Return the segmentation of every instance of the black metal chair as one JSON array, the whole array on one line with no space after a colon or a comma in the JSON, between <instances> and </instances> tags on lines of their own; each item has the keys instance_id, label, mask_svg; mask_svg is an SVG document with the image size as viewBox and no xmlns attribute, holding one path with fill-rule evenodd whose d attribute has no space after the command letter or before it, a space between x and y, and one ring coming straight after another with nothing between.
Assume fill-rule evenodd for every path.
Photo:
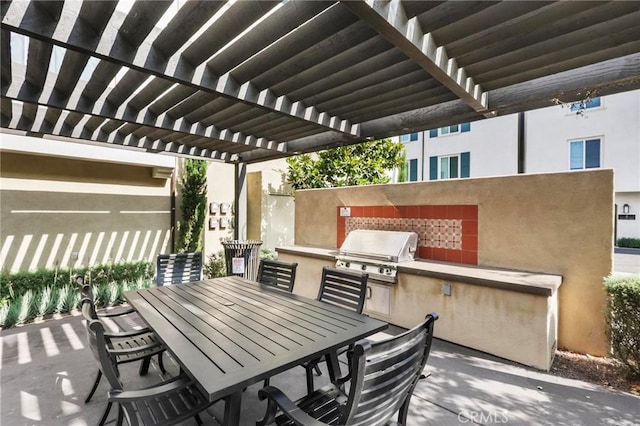
<instances>
[{"instance_id":1,"label":"black metal chair","mask_svg":"<svg viewBox=\"0 0 640 426\"><path fill-rule=\"evenodd\" d=\"M397 424L405 425L411 397L428 359L433 336L434 323L439 316L433 312L419 325L404 333L386 340L373 343L367 340L359 341L349 353L349 375L331 384L308 395L294 403L277 388L270 386L260 390L258 395L261 400L268 399L266 416L256 424L262 426L275 422L279 425L350 425L376 426L389 424L397 412ZM350 380L348 393L344 391L344 384ZM276 417L278 408L282 413Z\"/></svg>"},{"instance_id":2,"label":"black metal chair","mask_svg":"<svg viewBox=\"0 0 640 426\"><path fill-rule=\"evenodd\" d=\"M83 314L87 319L86 326L88 342L99 368L110 383L111 389L109 396L107 409L101 420L100 425L104 424L113 402L119 404L117 425L121 425L125 416L130 426L136 426L140 424L147 426L160 425L174 425L193 416L201 424L198 414L212 404L199 390L195 383L185 375L175 377L168 381L152 387L136 390L125 390L120 380L118 367L120 363L118 358L123 350L115 350L111 348L110 342L105 333L103 324L98 320L90 318L90 305L88 299L83 299Z\"/></svg>"},{"instance_id":3,"label":"black metal chair","mask_svg":"<svg viewBox=\"0 0 640 426\"><path fill-rule=\"evenodd\" d=\"M111 332L105 331L105 336L111 343L114 348L125 349L132 349L132 352L128 354L120 354L119 363L132 362L142 359L142 362L139 370L140 376L147 375L150 364L151 357L157 353L158 365L162 373L166 373L163 362L163 355L164 349L143 349L139 351L134 350L137 348L144 348L150 345L161 345L153 332L150 328L146 327L141 329L133 329L116 332ZM88 311L90 318L96 320L117 318L132 315L137 315L132 308L121 309L116 312L102 313L98 313L95 307L93 290L90 284L85 284L83 276L78 275L75 280L80 289L81 300L87 299L89 303ZM89 402L94 394L100 382L102 373L99 369L94 384L85 400L85 404ZM152 352L147 356L143 356L147 352Z\"/></svg>"},{"instance_id":4,"label":"black metal chair","mask_svg":"<svg viewBox=\"0 0 640 426\"><path fill-rule=\"evenodd\" d=\"M162 354L166 349L164 345L159 341L153 332L148 329L138 330L134 330L123 332L110 332L104 331L104 326L96 315L95 307L92 300L86 297L82 299L82 313L86 322L99 322L102 328L101 335L105 342L105 348L107 348L116 365L132 362L142 361L138 372L142 376L147 374L149 368L151 357L158 354L159 360L159 365L162 372L166 372L162 363ZM93 385L89 393L85 399L85 403L89 402L97 389L104 372L101 364L98 364L98 371ZM111 408L111 403L109 402L98 425L103 425L106 420Z\"/></svg>"},{"instance_id":5,"label":"black metal chair","mask_svg":"<svg viewBox=\"0 0 640 426\"><path fill-rule=\"evenodd\" d=\"M325 266L322 271L322 275L320 287L317 300L340 307L345 308L360 314L362 313L365 303L368 274L364 273L358 273L330 268ZM306 369L307 393L310 394L314 391L314 385L313 370L319 375L322 375L317 365L323 359L319 358L301 365ZM345 352L349 348L345 348L338 351L338 354Z\"/></svg>"},{"instance_id":6,"label":"black metal chair","mask_svg":"<svg viewBox=\"0 0 640 426\"><path fill-rule=\"evenodd\" d=\"M202 276L202 253L197 252L193 253L159 254L157 258L156 269L156 282L157 286L186 283L201 280Z\"/></svg>"},{"instance_id":7,"label":"black metal chair","mask_svg":"<svg viewBox=\"0 0 640 426\"><path fill-rule=\"evenodd\" d=\"M297 263L290 263L274 260L261 259L259 264L258 275L258 282L268 285L271 285L287 291L292 292L295 281Z\"/></svg>"}]
</instances>

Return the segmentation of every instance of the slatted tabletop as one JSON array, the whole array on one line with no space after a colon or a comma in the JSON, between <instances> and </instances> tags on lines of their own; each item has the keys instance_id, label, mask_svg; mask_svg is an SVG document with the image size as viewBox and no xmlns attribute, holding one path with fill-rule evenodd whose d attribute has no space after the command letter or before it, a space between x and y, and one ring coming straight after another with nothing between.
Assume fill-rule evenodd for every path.
<instances>
[{"instance_id":1,"label":"slatted tabletop","mask_svg":"<svg viewBox=\"0 0 640 426\"><path fill-rule=\"evenodd\" d=\"M156 333L180 363L184 371L197 381L211 401L242 391L245 387L336 349L385 329L388 325L381 321L351 312L347 310L256 283L236 276L232 276L179 285L166 286L127 292L125 296L134 308Z\"/></svg>"}]
</instances>

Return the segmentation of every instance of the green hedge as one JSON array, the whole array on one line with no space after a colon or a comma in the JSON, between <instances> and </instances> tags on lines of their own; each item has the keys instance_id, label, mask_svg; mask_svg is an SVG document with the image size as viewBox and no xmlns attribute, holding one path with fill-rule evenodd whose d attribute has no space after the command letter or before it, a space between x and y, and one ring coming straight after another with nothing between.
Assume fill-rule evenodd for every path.
<instances>
[{"instance_id":1,"label":"green hedge","mask_svg":"<svg viewBox=\"0 0 640 426\"><path fill-rule=\"evenodd\" d=\"M71 269L67 268L41 269L31 272L20 272L12 274L4 273L0 279L0 300L15 300L30 290L33 292L42 290L46 287L60 289L67 285L73 284L73 276L84 275L89 283L96 285L105 285L112 282L132 282L142 279L152 279L155 272L155 265L147 261L132 262L112 263Z\"/></svg>"},{"instance_id":2,"label":"green hedge","mask_svg":"<svg viewBox=\"0 0 640 426\"><path fill-rule=\"evenodd\" d=\"M55 313L67 313L79 307L80 301L80 290L76 284L65 284L59 288L46 286L38 290L28 290L23 294L11 300L6 300L0 304L0 327L5 329L20 324L28 323L37 317L46 317ZM155 282L151 279L139 279L132 282L115 282L93 285L93 290L96 307L104 307L117 305L125 302L124 291L151 287Z\"/></svg>"},{"instance_id":3,"label":"green hedge","mask_svg":"<svg viewBox=\"0 0 640 426\"><path fill-rule=\"evenodd\" d=\"M640 248L640 238L619 238L617 241L617 245L618 247L631 248Z\"/></svg>"},{"instance_id":4,"label":"green hedge","mask_svg":"<svg viewBox=\"0 0 640 426\"><path fill-rule=\"evenodd\" d=\"M625 364L633 375L640 377L640 275L632 275L624 276L610 276L605 279L605 287L608 297L606 312L607 332L610 342L612 355Z\"/></svg>"}]
</instances>

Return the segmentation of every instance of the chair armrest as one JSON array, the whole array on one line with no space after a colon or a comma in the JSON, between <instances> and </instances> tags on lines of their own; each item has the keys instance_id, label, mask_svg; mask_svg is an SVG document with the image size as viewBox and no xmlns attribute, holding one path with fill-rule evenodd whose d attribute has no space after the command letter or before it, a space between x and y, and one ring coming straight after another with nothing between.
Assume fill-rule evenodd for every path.
<instances>
[{"instance_id":1,"label":"chair armrest","mask_svg":"<svg viewBox=\"0 0 640 426\"><path fill-rule=\"evenodd\" d=\"M104 332L104 336L108 338L123 338L134 337L139 335L149 333L153 331L150 328L146 327L145 328L138 330L132 330L120 332Z\"/></svg>"},{"instance_id":2,"label":"chair armrest","mask_svg":"<svg viewBox=\"0 0 640 426\"><path fill-rule=\"evenodd\" d=\"M152 355L157 352L165 350L165 346L158 342L159 343L150 344L128 349L114 349L110 348L108 349L109 353L116 355L135 355L144 351L157 349L155 353L145 354L148 356Z\"/></svg>"},{"instance_id":3,"label":"chair armrest","mask_svg":"<svg viewBox=\"0 0 640 426\"><path fill-rule=\"evenodd\" d=\"M302 410L278 388L272 386L268 386L258 391L258 396L260 400L268 399L267 411L263 420L257 422L257 426L262 426L273 422L277 409L281 410L283 414L297 425L302 426L326 426L326 424L315 419Z\"/></svg>"},{"instance_id":4,"label":"chair armrest","mask_svg":"<svg viewBox=\"0 0 640 426\"><path fill-rule=\"evenodd\" d=\"M127 308L129 309L119 310L116 312L107 312L97 313L98 317L114 317L126 315L137 312L132 308Z\"/></svg>"},{"instance_id":5,"label":"chair armrest","mask_svg":"<svg viewBox=\"0 0 640 426\"><path fill-rule=\"evenodd\" d=\"M124 391L109 391L109 401L112 402L136 402L134 401L150 398L155 398L174 393L191 385L193 385L193 381L189 380L185 375L175 380L145 389Z\"/></svg>"}]
</instances>

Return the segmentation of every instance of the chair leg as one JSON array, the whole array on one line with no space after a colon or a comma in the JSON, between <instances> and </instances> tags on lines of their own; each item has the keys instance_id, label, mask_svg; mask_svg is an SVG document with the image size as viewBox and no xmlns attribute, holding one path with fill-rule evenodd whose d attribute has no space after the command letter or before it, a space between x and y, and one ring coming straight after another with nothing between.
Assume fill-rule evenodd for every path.
<instances>
[{"instance_id":1,"label":"chair leg","mask_svg":"<svg viewBox=\"0 0 640 426\"><path fill-rule=\"evenodd\" d=\"M317 364L315 364L314 367L314 369L317 375L320 376L322 375L322 373Z\"/></svg>"},{"instance_id":2,"label":"chair leg","mask_svg":"<svg viewBox=\"0 0 640 426\"><path fill-rule=\"evenodd\" d=\"M110 412L112 406L112 402L108 402L108 403L104 412L98 424L98 426L103 426L105 423L107 419Z\"/></svg>"},{"instance_id":3,"label":"chair leg","mask_svg":"<svg viewBox=\"0 0 640 426\"><path fill-rule=\"evenodd\" d=\"M266 387L270 385L270 378L268 378L264 380L263 388L264 387Z\"/></svg>"},{"instance_id":4,"label":"chair leg","mask_svg":"<svg viewBox=\"0 0 640 426\"><path fill-rule=\"evenodd\" d=\"M139 373L140 376L143 376L147 374L149 369L151 358L149 355L148 357L144 358L140 366Z\"/></svg>"},{"instance_id":5,"label":"chair leg","mask_svg":"<svg viewBox=\"0 0 640 426\"><path fill-rule=\"evenodd\" d=\"M305 368L306 372L307 392L308 395L314 392L314 384L313 371L312 373L313 368L310 366L306 366Z\"/></svg>"},{"instance_id":6,"label":"chair leg","mask_svg":"<svg viewBox=\"0 0 640 426\"><path fill-rule=\"evenodd\" d=\"M90 392L87 397L86 397L84 402L87 403L90 401L98 386L102 376L102 373L99 369L93 386Z\"/></svg>"},{"instance_id":7,"label":"chair leg","mask_svg":"<svg viewBox=\"0 0 640 426\"><path fill-rule=\"evenodd\" d=\"M200 414L196 414L194 417L196 421L196 422L198 425L202 425L203 423L199 415Z\"/></svg>"},{"instance_id":8,"label":"chair leg","mask_svg":"<svg viewBox=\"0 0 640 426\"><path fill-rule=\"evenodd\" d=\"M119 405L118 415L116 425L118 426L122 426L124 414L122 406Z\"/></svg>"},{"instance_id":9,"label":"chair leg","mask_svg":"<svg viewBox=\"0 0 640 426\"><path fill-rule=\"evenodd\" d=\"M158 355L158 364L162 374L166 374L166 371L163 364L163 352L160 352Z\"/></svg>"}]
</instances>

